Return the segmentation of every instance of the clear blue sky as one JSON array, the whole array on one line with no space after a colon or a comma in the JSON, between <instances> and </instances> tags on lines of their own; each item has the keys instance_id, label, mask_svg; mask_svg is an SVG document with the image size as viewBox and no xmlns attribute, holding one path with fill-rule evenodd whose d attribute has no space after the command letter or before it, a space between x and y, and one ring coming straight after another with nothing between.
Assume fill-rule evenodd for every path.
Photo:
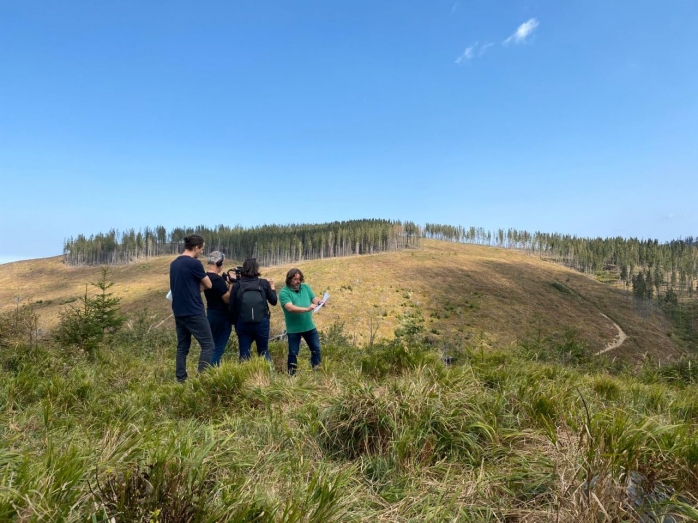
<instances>
[{"instance_id":1,"label":"clear blue sky","mask_svg":"<svg viewBox=\"0 0 698 523\"><path fill-rule=\"evenodd\" d=\"M0 2L0 175L2 191L0 261L61 254L64 237L156 225L177 226L318 222L363 218L382 218L595 236L631 236L664 240L698 234L698 0L592 0L583 2L490 0L193 2L173 1L64 2L23 0Z\"/></svg>"}]
</instances>

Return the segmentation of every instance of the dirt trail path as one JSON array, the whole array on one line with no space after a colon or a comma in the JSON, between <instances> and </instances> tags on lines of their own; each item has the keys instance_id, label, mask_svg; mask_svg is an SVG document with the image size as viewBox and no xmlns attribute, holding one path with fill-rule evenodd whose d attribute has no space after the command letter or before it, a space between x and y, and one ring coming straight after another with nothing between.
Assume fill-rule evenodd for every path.
<instances>
[{"instance_id":1,"label":"dirt trail path","mask_svg":"<svg viewBox=\"0 0 698 523\"><path fill-rule=\"evenodd\" d=\"M612 322L617 329L618 330L618 334L613 341L608 344L606 348L596 353L595 355L600 355L620 347L627 338L627 336L624 332L619 325L614 322L609 318L605 314L601 313L602 316Z\"/></svg>"},{"instance_id":2,"label":"dirt trail path","mask_svg":"<svg viewBox=\"0 0 698 523\"><path fill-rule=\"evenodd\" d=\"M620 326L599 310L597 305L582 294L576 290L558 281L557 283L566 288L580 298L585 301L598 310L601 315L615 326L618 331L618 334L613 341L609 342L605 348L594 354L596 355L600 355L620 347L627 338L627 336Z\"/></svg>"}]
</instances>

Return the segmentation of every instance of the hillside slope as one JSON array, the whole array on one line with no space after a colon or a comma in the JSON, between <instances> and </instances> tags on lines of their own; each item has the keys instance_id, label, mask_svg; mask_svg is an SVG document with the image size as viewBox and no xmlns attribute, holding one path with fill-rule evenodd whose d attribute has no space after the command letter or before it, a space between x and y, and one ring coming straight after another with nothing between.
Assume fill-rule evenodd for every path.
<instances>
[{"instance_id":1,"label":"hillside slope","mask_svg":"<svg viewBox=\"0 0 698 523\"><path fill-rule=\"evenodd\" d=\"M604 349L619 334L614 322L628 335L622 346L607 354L637 359L648 353L659 359L676 357L681 351L667 334L671 327L660 314L650 311L637 311L627 293L599 283L569 269L511 250L426 240L422 249L363 256L318 260L298 263L315 292L330 291L331 298L327 306L316 318L319 329L326 329L336 323L343 323L345 334L360 344L368 342L372 330L378 338L392 338L406 315L423 320L424 331L438 343L464 342L474 346L504 348L525 337L553 335L572 329L596 352ZM12 263L0 266L0 310L6 311L20 303L35 302L42 329L49 329L57 323L60 311L84 293L86 284L100 278L100 267L68 268L60 257ZM173 325L166 295L168 288L168 267L172 257L163 257L110 269L114 294L122 298L123 310L132 313L147 306L154 324ZM279 289L290 265L263 269L263 277L275 279ZM272 334L283 331L282 312L277 306L272 312Z\"/></svg>"}]
</instances>

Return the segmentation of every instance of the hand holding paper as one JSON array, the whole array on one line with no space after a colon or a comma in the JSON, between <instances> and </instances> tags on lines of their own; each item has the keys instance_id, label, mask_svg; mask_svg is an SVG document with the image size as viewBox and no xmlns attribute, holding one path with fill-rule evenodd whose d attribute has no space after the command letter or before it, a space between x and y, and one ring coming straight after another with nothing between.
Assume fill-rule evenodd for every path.
<instances>
[{"instance_id":1,"label":"hand holding paper","mask_svg":"<svg viewBox=\"0 0 698 523\"><path fill-rule=\"evenodd\" d=\"M329 298L330 296L329 292L325 292L322 300L315 308L312 312L314 314L318 312L323 306Z\"/></svg>"}]
</instances>

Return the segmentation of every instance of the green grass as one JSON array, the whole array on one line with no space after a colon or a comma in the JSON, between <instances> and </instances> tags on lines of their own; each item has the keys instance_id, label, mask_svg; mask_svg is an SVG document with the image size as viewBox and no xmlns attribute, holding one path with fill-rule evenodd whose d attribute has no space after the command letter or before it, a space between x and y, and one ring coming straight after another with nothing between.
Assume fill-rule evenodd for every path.
<instances>
[{"instance_id":1,"label":"green grass","mask_svg":"<svg viewBox=\"0 0 698 523\"><path fill-rule=\"evenodd\" d=\"M698 495L698 403L693 360L658 366L649 362L637 368L615 365L590 355L584 343L570 330L553 336L524 338L507 352L490 349L482 336L471 343L430 344L428 336L417 329L396 340L362 348L350 343L339 324L323 333L323 366L313 372L303 351L299 372L293 379L284 373L285 344L272 344L273 365L259 358L240 364L229 350L222 365L179 385L174 379L174 338L170 330L127 331L104 344L90 357L78 350L43 342L5 347L0 354L0 521L112 521L172 522L535 521L633 521L624 485L631 472L639 472L650 483L674 489L677 497L662 509L689 517Z\"/></svg>"}]
</instances>

